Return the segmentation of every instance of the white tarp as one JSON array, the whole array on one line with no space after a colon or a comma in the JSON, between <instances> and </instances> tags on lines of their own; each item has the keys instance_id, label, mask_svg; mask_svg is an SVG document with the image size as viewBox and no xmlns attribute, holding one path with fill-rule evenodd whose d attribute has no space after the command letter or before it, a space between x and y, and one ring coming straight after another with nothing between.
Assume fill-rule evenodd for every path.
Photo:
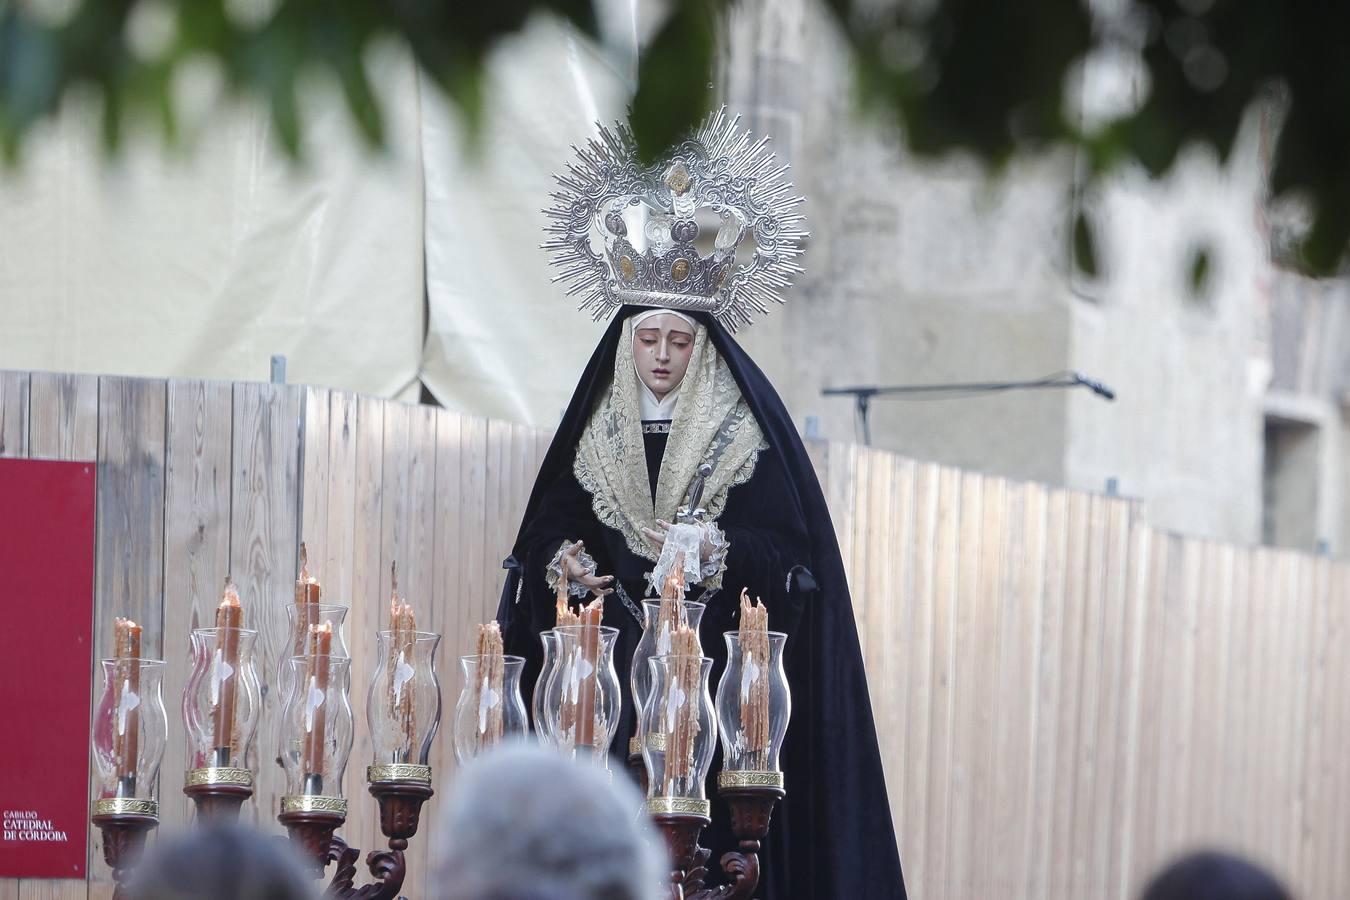
<instances>
[{"instance_id":1,"label":"white tarp","mask_svg":"<svg viewBox=\"0 0 1350 900\"><path fill-rule=\"evenodd\" d=\"M21 167L0 174L0 368L266 381L273 353L288 357L288 379L389 396L415 394L424 318L423 232L417 75L407 53L389 51L376 60L391 150L377 157L365 149L337 95L323 90L305 94L307 165L297 168L281 152L262 108L225 103L218 95L196 109L206 122L192 151L173 156L161 150L159 136L145 133L130 143L119 162L102 159L96 114L73 104L27 143Z\"/></svg>"},{"instance_id":2,"label":"white tarp","mask_svg":"<svg viewBox=\"0 0 1350 900\"><path fill-rule=\"evenodd\" d=\"M204 122L195 145L177 156L162 151L157 134L140 134L115 162L103 159L94 111L70 109L32 136L19 169L0 175L0 368L265 381L274 353L288 357L288 380L415 400L420 380L446 407L545 427L555 424L601 329L550 283L540 232L553 177L597 122L620 119L632 90L638 11L630 2L600 3L610 47L604 51L557 19L540 16L494 51L485 74L485 130L472 142L455 108L419 75L406 51L387 50L370 60L384 108L389 150L377 155L364 148L335 92L319 90L305 94L306 161L293 165L280 149L262 107L228 104L217 95L189 105Z\"/></svg>"},{"instance_id":3,"label":"white tarp","mask_svg":"<svg viewBox=\"0 0 1350 900\"><path fill-rule=\"evenodd\" d=\"M553 285L540 242L552 176L568 162L572 147L594 134L594 122L620 119L629 95L628 80L615 60L553 19L541 18L495 51L487 75L485 128L475 148L466 143L462 124L444 99L423 93L423 153L426 184L427 284L430 316L421 377L433 396L449 408L546 427L555 426L602 328Z\"/></svg>"}]
</instances>

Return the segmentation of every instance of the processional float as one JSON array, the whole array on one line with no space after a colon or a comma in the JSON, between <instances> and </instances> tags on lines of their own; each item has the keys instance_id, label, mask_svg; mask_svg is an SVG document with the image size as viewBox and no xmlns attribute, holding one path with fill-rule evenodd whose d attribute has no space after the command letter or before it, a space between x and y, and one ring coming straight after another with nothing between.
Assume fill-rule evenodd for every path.
<instances>
[{"instance_id":1,"label":"processional float","mask_svg":"<svg viewBox=\"0 0 1350 900\"><path fill-rule=\"evenodd\" d=\"M600 127L558 178L543 245L566 288L595 319L607 318L625 304L705 312L733 331L778 302L796 274L805 231L797 197L764 138L755 140L721 109L662 161L643 163L630 129ZM713 703L708 686L712 662L699 643L700 603L684 599L683 579L661 581L660 597L645 602L646 626L630 670L637 732L629 747L629 767L646 789L646 809L665 834L672 856L671 895L688 898L748 898L758 884L760 844L784 785L778 757L791 710L782 661L785 635L768 631L766 610L742 597L740 629L726 634L728 660ZM366 773L390 847L367 858L376 883L357 889L351 884L357 853L334 835L347 815L342 780L353 737L348 660L340 633L345 607L321 604L319 586L303 566L289 613L293 643L276 679L286 701L277 742L288 785L278 818L311 858L316 876L337 861L333 896L394 897L403 881L403 851L416 832L420 807L433 793L428 753L440 720L440 690L434 667L439 635L416 630L411 611L393 592L390 630L379 633L380 666L370 686L367 723L376 755ZM168 727L159 690L164 662L140 658L138 626L119 621L115 657L104 661L105 685L93 733L100 788L92 819L105 833L105 855L119 884L157 818L156 785ZM258 721L259 679L252 659L256 632L245 629L238 596L227 587L213 628L192 633L194 671L182 704L192 750L185 786L201 817L234 816L253 788L248 756ZM616 630L601 625L598 601L572 611L562 579L555 627L541 636L545 664L534 690L533 727L540 740L567 755L607 768L622 703L613 658ZM480 629L477 653L461 658L466 684L455 711L455 753L462 762L529 726L519 690L523 658L504 655L494 624ZM711 816L705 785L719 736L724 758L716 789L729 803L737 848L719 860L730 883L705 887L709 852L697 843ZM699 487L694 487L683 511L697 519ZM751 237L754 251L738 261L737 248Z\"/></svg>"}]
</instances>

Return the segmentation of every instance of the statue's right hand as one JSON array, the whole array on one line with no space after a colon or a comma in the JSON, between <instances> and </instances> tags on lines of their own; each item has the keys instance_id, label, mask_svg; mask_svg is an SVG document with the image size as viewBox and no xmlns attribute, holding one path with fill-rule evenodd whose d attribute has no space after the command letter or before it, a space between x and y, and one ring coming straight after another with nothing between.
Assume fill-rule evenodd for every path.
<instances>
[{"instance_id":1,"label":"statue's right hand","mask_svg":"<svg viewBox=\"0 0 1350 900\"><path fill-rule=\"evenodd\" d=\"M564 552L561 560L568 582L580 584L598 596L603 596L613 591L609 586L613 581L613 576L599 576L581 563L578 557L584 548L584 542L578 541Z\"/></svg>"}]
</instances>

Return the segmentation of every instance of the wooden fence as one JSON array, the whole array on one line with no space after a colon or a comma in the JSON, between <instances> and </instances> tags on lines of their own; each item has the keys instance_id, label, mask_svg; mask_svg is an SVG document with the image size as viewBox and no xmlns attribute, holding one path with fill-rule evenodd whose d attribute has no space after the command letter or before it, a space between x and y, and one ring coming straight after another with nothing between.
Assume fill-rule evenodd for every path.
<instances>
[{"instance_id":1,"label":"wooden fence","mask_svg":"<svg viewBox=\"0 0 1350 900\"><path fill-rule=\"evenodd\" d=\"M813 447L849 568L907 879L913 897L1127 898L1161 860L1196 841L1233 846L1270 863L1308 898L1349 896L1350 664L1341 649L1350 616L1350 567L1324 559L1202 542L1156 532L1128 502L1016 483L838 444ZM372 632L385 625L389 563L399 561L401 590L419 610L419 623L444 634L440 667L447 710L461 687L454 657L469 650L473 625L492 616L507 551L548 436L524 427L309 387L0 372L0 456L98 460L95 655L109 654L113 616L128 615L146 624L146 650L170 661L164 692L172 730L160 785L164 827L182 825L190 816L177 779L187 760L176 706L187 672L187 631L209 621L224 573L232 573L261 642L261 672L273 673L303 538L327 599L347 603L357 737L346 777L349 843L366 849L383 844L362 777L371 752L364 724L365 690L374 669ZM259 734L257 799L244 814L271 830L283 778L273 759L278 698L268 695ZM0 898L108 896L112 889L95 829L87 881L0 881ZM434 799L410 857L409 896L423 896L438 805ZM443 775L454 769L447 722L432 762Z\"/></svg>"},{"instance_id":2,"label":"wooden fence","mask_svg":"<svg viewBox=\"0 0 1350 900\"><path fill-rule=\"evenodd\" d=\"M1266 548L1241 548L1164 533L1147 526L1140 507L1127 501L988 477L847 445L814 448L850 576L907 883L919 898L1134 898L1151 872L1179 851L1203 844L1235 849L1270 865L1305 899L1350 897L1350 655L1344 651L1350 619L1350 565Z\"/></svg>"}]
</instances>

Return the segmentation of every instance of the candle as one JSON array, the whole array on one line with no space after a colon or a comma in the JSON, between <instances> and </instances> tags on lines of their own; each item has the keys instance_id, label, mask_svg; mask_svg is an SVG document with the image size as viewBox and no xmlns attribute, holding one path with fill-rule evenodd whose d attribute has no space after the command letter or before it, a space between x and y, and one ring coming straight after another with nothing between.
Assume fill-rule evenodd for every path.
<instances>
[{"instance_id":1,"label":"candle","mask_svg":"<svg viewBox=\"0 0 1350 900\"><path fill-rule=\"evenodd\" d=\"M600 628L603 612L603 598L596 598L583 607L580 615L581 633L580 638L581 674L576 713L576 746L594 749L597 735L596 722L596 698L597 676L600 654Z\"/></svg>"},{"instance_id":2,"label":"candle","mask_svg":"<svg viewBox=\"0 0 1350 900\"><path fill-rule=\"evenodd\" d=\"M663 792L664 796L682 796L690 787L687 782L694 774L695 737L700 731L698 720L699 711L698 700L701 670L701 650L696 631L683 625L672 634L670 655L666 657L669 677L667 688L665 782Z\"/></svg>"},{"instance_id":3,"label":"candle","mask_svg":"<svg viewBox=\"0 0 1350 900\"><path fill-rule=\"evenodd\" d=\"M114 686L115 712L114 750L118 780L117 796L135 796L136 768L139 746L139 665L142 627L129 619L118 617L115 621L114 651L116 678Z\"/></svg>"},{"instance_id":4,"label":"candle","mask_svg":"<svg viewBox=\"0 0 1350 900\"><path fill-rule=\"evenodd\" d=\"M685 595L684 568L684 561L685 557L682 550L675 554L673 564L662 585L661 595L662 599L682 600Z\"/></svg>"},{"instance_id":5,"label":"candle","mask_svg":"<svg viewBox=\"0 0 1350 900\"><path fill-rule=\"evenodd\" d=\"M561 565L562 570L556 586L556 605L558 620L558 624L564 624L562 619L565 614L570 614L568 602L570 586L565 560Z\"/></svg>"},{"instance_id":6,"label":"candle","mask_svg":"<svg viewBox=\"0 0 1350 900\"><path fill-rule=\"evenodd\" d=\"M683 552L676 554L674 567L663 583L658 613L655 654L660 656L669 653L671 636L679 627L687 625L687 619L683 602L684 590L683 578L681 574L683 566Z\"/></svg>"},{"instance_id":7,"label":"candle","mask_svg":"<svg viewBox=\"0 0 1350 900\"><path fill-rule=\"evenodd\" d=\"M212 692L216 702L213 712L213 728L214 766L231 766L234 728L236 675L238 666L240 628L242 624L242 608L239 596L231 579L227 575L221 600L216 613L216 646L212 677L216 690Z\"/></svg>"},{"instance_id":8,"label":"candle","mask_svg":"<svg viewBox=\"0 0 1350 900\"><path fill-rule=\"evenodd\" d=\"M740 686L740 725L751 769L762 770L767 768L769 746L769 664L768 613L767 608L750 600L747 590L743 588L740 599L739 641L742 655L742 682Z\"/></svg>"},{"instance_id":9,"label":"candle","mask_svg":"<svg viewBox=\"0 0 1350 900\"><path fill-rule=\"evenodd\" d=\"M473 690L474 705L478 711L475 735L475 749L479 751L499 743L503 734L502 710L504 687L504 645L499 625L495 620L479 627L477 646L478 674Z\"/></svg>"},{"instance_id":10,"label":"candle","mask_svg":"<svg viewBox=\"0 0 1350 900\"><path fill-rule=\"evenodd\" d=\"M555 624L559 626L574 625L580 624L580 618L576 612L572 611L565 596L560 593L556 611L556 619Z\"/></svg>"},{"instance_id":11,"label":"candle","mask_svg":"<svg viewBox=\"0 0 1350 900\"><path fill-rule=\"evenodd\" d=\"M306 673L304 688L306 692L304 722L306 733L303 749L303 760L306 794L322 794L323 789L325 732L326 728L326 697L329 686L329 667L332 633L332 622L312 627L311 654L307 655Z\"/></svg>"},{"instance_id":12,"label":"candle","mask_svg":"<svg viewBox=\"0 0 1350 900\"><path fill-rule=\"evenodd\" d=\"M401 737L401 749L395 752L401 762L409 762L413 760L416 726L412 677L414 670L414 652L416 641L416 624L412 607L398 597L396 563L391 563L391 625L390 658L387 665L389 702Z\"/></svg>"},{"instance_id":13,"label":"candle","mask_svg":"<svg viewBox=\"0 0 1350 900\"><path fill-rule=\"evenodd\" d=\"M295 587L295 601L296 607L295 628L292 637L292 656L306 655L308 638L311 628L319 624L319 608L321 589L319 582L309 571L307 565L307 547L303 541L300 546L300 569Z\"/></svg>"}]
</instances>

